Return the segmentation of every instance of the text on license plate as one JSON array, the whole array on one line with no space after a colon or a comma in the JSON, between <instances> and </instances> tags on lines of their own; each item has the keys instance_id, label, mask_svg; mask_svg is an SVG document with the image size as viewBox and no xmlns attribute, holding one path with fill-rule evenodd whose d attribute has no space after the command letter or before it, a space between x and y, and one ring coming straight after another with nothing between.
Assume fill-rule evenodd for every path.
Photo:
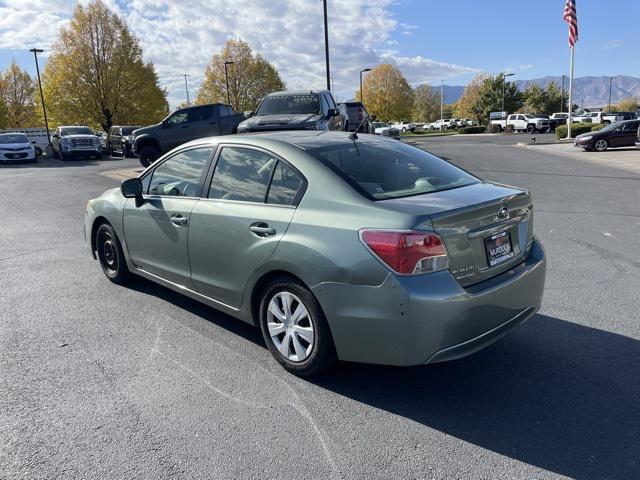
<instances>
[{"instance_id":1,"label":"text on license plate","mask_svg":"<svg viewBox=\"0 0 640 480\"><path fill-rule=\"evenodd\" d=\"M512 249L510 233L506 232L501 232L485 238L485 243L488 265L491 267L495 266L513 257L514 253Z\"/></svg>"}]
</instances>

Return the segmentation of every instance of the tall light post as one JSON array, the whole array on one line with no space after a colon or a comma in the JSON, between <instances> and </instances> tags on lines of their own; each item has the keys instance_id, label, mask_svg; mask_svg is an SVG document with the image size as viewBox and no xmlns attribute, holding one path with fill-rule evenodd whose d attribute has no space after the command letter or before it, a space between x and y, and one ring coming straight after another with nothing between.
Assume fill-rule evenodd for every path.
<instances>
[{"instance_id":1,"label":"tall light post","mask_svg":"<svg viewBox=\"0 0 640 480\"><path fill-rule=\"evenodd\" d=\"M444 93L443 95L444 80L441 80L441 95L440 114L441 112L440 119L440 129L442 132L443 128L443 105Z\"/></svg>"},{"instance_id":2,"label":"tall light post","mask_svg":"<svg viewBox=\"0 0 640 480\"><path fill-rule=\"evenodd\" d=\"M34 53L36 67L38 79L40 93L41 97L43 112L44 119L48 142L48 145L51 146L51 141L49 132L48 123L45 104L42 87L40 74L37 54L44 51L41 49L33 48L28 51Z\"/></svg>"},{"instance_id":3,"label":"tall light post","mask_svg":"<svg viewBox=\"0 0 640 480\"><path fill-rule=\"evenodd\" d=\"M225 61L224 63L225 75L226 85L227 101L229 105L231 105L230 98L229 88L228 69L228 65L231 65L235 63L234 61Z\"/></svg>"},{"instance_id":4,"label":"tall light post","mask_svg":"<svg viewBox=\"0 0 640 480\"><path fill-rule=\"evenodd\" d=\"M562 113L564 109L564 83L566 75L563 74L562 77L561 97L561 101L560 112Z\"/></svg>"},{"instance_id":5,"label":"tall light post","mask_svg":"<svg viewBox=\"0 0 640 480\"><path fill-rule=\"evenodd\" d=\"M502 94L502 111L505 112L505 91L506 81L506 77L512 76L516 75L513 73L503 73L503 77ZM506 129L506 122L505 124L505 131Z\"/></svg>"},{"instance_id":6,"label":"tall light post","mask_svg":"<svg viewBox=\"0 0 640 480\"><path fill-rule=\"evenodd\" d=\"M324 26L325 48L326 70L327 90L331 90L330 77L329 49L328 28L327 0L323 0L324 20Z\"/></svg>"},{"instance_id":7,"label":"tall light post","mask_svg":"<svg viewBox=\"0 0 640 480\"><path fill-rule=\"evenodd\" d=\"M609 93L608 106L608 112L611 112L611 105L612 87L612 83L613 77L610 77Z\"/></svg>"},{"instance_id":8,"label":"tall light post","mask_svg":"<svg viewBox=\"0 0 640 480\"><path fill-rule=\"evenodd\" d=\"M190 107L190 100L188 87L187 80L188 75L187 74L183 74L184 78L185 86L186 98L187 102L187 106Z\"/></svg>"},{"instance_id":9,"label":"tall light post","mask_svg":"<svg viewBox=\"0 0 640 480\"><path fill-rule=\"evenodd\" d=\"M368 72L372 70L371 68L366 68L360 71L360 101L364 104L363 85L363 74L364 72Z\"/></svg>"}]
</instances>

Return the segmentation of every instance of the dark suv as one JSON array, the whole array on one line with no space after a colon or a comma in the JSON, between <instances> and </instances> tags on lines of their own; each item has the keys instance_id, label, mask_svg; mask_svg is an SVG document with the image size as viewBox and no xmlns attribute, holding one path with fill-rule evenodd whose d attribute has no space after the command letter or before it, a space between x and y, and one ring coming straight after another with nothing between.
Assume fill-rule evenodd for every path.
<instances>
[{"instance_id":1,"label":"dark suv","mask_svg":"<svg viewBox=\"0 0 640 480\"><path fill-rule=\"evenodd\" d=\"M133 152L132 137L133 131L142 127L138 126L112 126L109 133L109 137L107 141L107 148L110 154L118 154L125 157L131 156Z\"/></svg>"},{"instance_id":2,"label":"dark suv","mask_svg":"<svg viewBox=\"0 0 640 480\"><path fill-rule=\"evenodd\" d=\"M254 115L238 125L238 133L277 130L345 130L347 119L346 107L337 105L330 91L284 91L270 94L263 98Z\"/></svg>"},{"instance_id":3,"label":"dark suv","mask_svg":"<svg viewBox=\"0 0 640 480\"><path fill-rule=\"evenodd\" d=\"M163 154L182 144L199 138L236 133L238 124L245 118L242 114L236 114L231 106L223 104L209 104L180 109L171 114L158 124L137 129L133 133L133 151L139 158L142 165L147 167Z\"/></svg>"}]
</instances>

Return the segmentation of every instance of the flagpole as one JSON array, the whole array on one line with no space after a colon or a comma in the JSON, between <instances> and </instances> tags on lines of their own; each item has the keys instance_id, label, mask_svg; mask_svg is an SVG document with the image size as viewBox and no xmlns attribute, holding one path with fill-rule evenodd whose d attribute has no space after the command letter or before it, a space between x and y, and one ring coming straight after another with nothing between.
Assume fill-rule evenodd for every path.
<instances>
[{"instance_id":1,"label":"flagpole","mask_svg":"<svg viewBox=\"0 0 640 480\"><path fill-rule=\"evenodd\" d=\"M571 49L570 77L569 82L569 105L568 109L569 115L567 121L567 138L571 138L572 114L573 97L572 96L572 88L574 73L574 60L575 46L572 46Z\"/></svg>"}]
</instances>

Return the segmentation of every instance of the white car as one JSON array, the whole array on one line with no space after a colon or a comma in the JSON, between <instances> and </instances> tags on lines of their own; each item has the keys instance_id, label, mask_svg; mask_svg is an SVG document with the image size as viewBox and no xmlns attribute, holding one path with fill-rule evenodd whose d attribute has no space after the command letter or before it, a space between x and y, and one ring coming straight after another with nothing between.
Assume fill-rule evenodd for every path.
<instances>
[{"instance_id":1,"label":"white car","mask_svg":"<svg viewBox=\"0 0 640 480\"><path fill-rule=\"evenodd\" d=\"M411 131L411 132L415 131L416 127L416 123L404 122L397 122L391 125L391 126L403 132Z\"/></svg>"},{"instance_id":2,"label":"white car","mask_svg":"<svg viewBox=\"0 0 640 480\"><path fill-rule=\"evenodd\" d=\"M514 131L525 131L529 133L543 132L547 132L551 130L551 123L548 118L544 118L529 114L510 114L506 120L495 120L491 121L491 125L499 125L502 132L506 127L512 126Z\"/></svg>"},{"instance_id":3,"label":"white car","mask_svg":"<svg viewBox=\"0 0 640 480\"><path fill-rule=\"evenodd\" d=\"M0 162L14 162L18 161L31 162L36 162L36 152L34 147L24 133L2 133L0 136Z\"/></svg>"},{"instance_id":4,"label":"white car","mask_svg":"<svg viewBox=\"0 0 640 480\"><path fill-rule=\"evenodd\" d=\"M384 122L373 122L372 125L374 129L374 133L377 135L386 136L391 138L400 139L400 130Z\"/></svg>"},{"instance_id":5,"label":"white car","mask_svg":"<svg viewBox=\"0 0 640 480\"><path fill-rule=\"evenodd\" d=\"M448 119L444 119L442 120L437 120L434 122L430 124L430 130L446 130L450 128L454 128L452 124L452 120Z\"/></svg>"}]
</instances>

